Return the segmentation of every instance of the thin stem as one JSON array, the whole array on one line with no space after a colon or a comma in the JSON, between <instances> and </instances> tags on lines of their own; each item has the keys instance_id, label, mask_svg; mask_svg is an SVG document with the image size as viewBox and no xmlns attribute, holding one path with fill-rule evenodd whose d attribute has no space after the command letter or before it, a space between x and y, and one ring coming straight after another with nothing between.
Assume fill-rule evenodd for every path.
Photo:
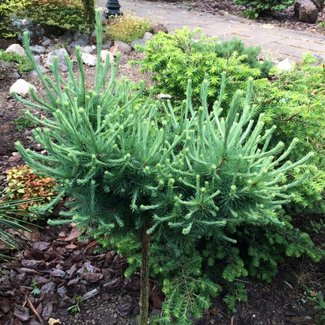
<instances>
[{"instance_id":1,"label":"thin stem","mask_svg":"<svg viewBox=\"0 0 325 325\"><path fill-rule=\"evenodd\" d=\"M143 226L141 233L141 249L142 263L140 283L141 283L140 292L140 325L148 325L149 321L148 315L149 313L149 267L150 251L150 247L151 237L147 234L148 226Z\"/></svg>"}]
</instances>

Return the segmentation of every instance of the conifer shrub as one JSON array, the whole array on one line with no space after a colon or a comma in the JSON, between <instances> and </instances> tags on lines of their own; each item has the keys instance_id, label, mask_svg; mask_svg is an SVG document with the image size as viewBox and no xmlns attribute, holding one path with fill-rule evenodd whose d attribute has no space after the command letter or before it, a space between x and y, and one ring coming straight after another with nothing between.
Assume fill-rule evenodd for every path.
<instances>
[{"instance_id":1,"label":"conifer shrub","mask_svg":"<svg viewBox=\"0 0 325 325\"><path fill-rule=\"evenodd\" d=\"M63 81L55 59L53 65L53 80L45 76L33 60L29 47L28 36L24 36L26 51L42 81L46 94L41 100L34 91L31 101L16 96L18 100L30 107L46 111L44 120L31 116L41 127L33 131L35 140L46 149L47 155L40 154L17 144L17 148L25 160L37 172L55 178L66 194L72 197L69 213L65 214L68 222L74 221L81 227L112 237L116 243L121 239L120 250L128 245L141 255L133 260L136 269L141 264L140 325L148 324L149 294L149 273L160 276L166 298L160 324L191 324L211 305L211 299L225 287L216 282L233 284L235 296L224 297L231 307L236 299L245 300L244 288L236 283L236 279L255 272L266 263L265 270L270 266L275 270L278 258L284 255L299 256L306 253L317 261L322 254L315 249L309 237L292 226L289 219L283 215L281 206L291 200L290 190L303 180L287 180L288 171L302 165L310 158L310 154L293 163L286 159L297 143L296 139L286 149L281 142L274 146L270 145L275 126L264 130L264 116L260 115L257 120L253 120L254 111L251 105L252 83L248 83L246 94L236 90L224 117L222 111L226 82L223 74L219 98L211 109L208 104L209 83L206 79L201 86L201 106L195 107L192 100L192 85L188 83L186 99L180 107L173 108L171 103L158 102L144 96L144 89L135 92L128 81L116 81L116 65L110 66L110 59L103 65L100 60L101 44L101 20L97 12L97 44L98 58L94 83L89 89L85 84L85 75L80 49L75 49L79 73L75 75L72 62L67 56L68 79ZM249 251L242 242L251 240Z\"/></svg>"},{"instance_id":2,"label":"conifer shrub","mask_svg":"<svg viewBox=\"0 0 325 325\"><path fill-rule=\"evenodd\" d=\"M298 187L294 192L295 196L294 200L297 212L305 211L324 212L325 206L323 196L325 189L325 116L324 108L325 106L325 71L323 65L318 63L316 58L310 55L306 55L301 63L297 65L295 70L287 72L273 72L273 83L265 80L260 80L255 83L255 103L261 112L265 113L267 125L277 124L277 129L274 135L274 140L278 141L281 140L287 144L296 137L300 139L300 143L296 150L290 155L290 159L298 159L310 151L316 152L314 156L305 167L296 169L293 173L293 177L299 177L303 174L309 171L309 179Z\"/></svg>"},{"instance_id":3,"label":"conifer shrub","mask_svg":"<svg viewBox=\"0 0 325 325\"><path fill-rule=\"evenodd\" d=\"M272 67L272 63L268 61L259 61L258 56L260 52L260 48L256 47L245 47L241 41L237 39L218 43L216 38L207 36L198 30L190 31L187 27L176 31L172 34L159 33L151 40L146 43L144 60L139 62L143 70L152 72L155 83L155 91L159 93L167 93L174 97L174 99L183 99L186 92L188 79L192 79L193 89L193 96L196 101L200 100L201 85L204 79L208 79L211 86L209 90L208 102L212 106L213 102L217 99L221 80L221 73L225 72L227 76L227 90L225 94L230 99L237 89L245 90L247 86L247 79L250 77L254 79L264 78Z\"/></svg>"}]
</instances>

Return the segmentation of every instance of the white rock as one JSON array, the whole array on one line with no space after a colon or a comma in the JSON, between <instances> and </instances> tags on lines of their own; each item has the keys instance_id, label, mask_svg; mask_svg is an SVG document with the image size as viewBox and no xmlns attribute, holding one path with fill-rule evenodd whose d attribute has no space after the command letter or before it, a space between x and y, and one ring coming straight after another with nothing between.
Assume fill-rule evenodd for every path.
<instances>
[{"instance_id":1,"label":"white rock","mask_svg":"<svg viewBox=\"0 0 325 325\"><path fill-rule=\"evenodd\" d=\"M290 71L294 70L295 66L295 63L288 58L285 59L277 64L276 67L278 71L282 72L286 71Z\"/></svg>"},{"instance_id":2,"label":"white rock","mask_svg":"<svg viewBox=\"0 0 325 325\"><path fill-rule=\"evenodd\" d=\"M24 56L25 55L25 51L23 47L21 45L17 44L13 44L9 46L6 50L7 53L13 53L17 54L21 56Z\"/></svg>"},{"instance_id":3,"label":"white rock","mask_svg":"<svg viewBox=\"0 0 325 325\"><path fill-rule=\"evenodd\" d=\"M89 66L95 66L96 64L97 59L96 56L93 55L88 53L82 53L82 59L85 64Z\"/></svg>"},{"instance_id":4,"label":"white rock","mask_svg":"<svg viewBox=\"0 0 325 325\"><path fill-rule=\"evenodd\" d=\"M106 62L107 56L109 57L111 65L112 64L114 63L114 57L112 53L110 51L106 50L102 50L100 56L101 56L101 60L104 62Z\"/></svg>"},{"instance_id":5,"label":"white rock","mask_svg":"<svg viewBox=\"0 0 325 325\"><path fill-rule=\"evenodd\" d=\"M51 45L51 40L45 37L44 38L44 39L42 43L42 46L46 47L50 45Z\"/></svg>"},{"instance_id":6,"label":"white rock","mask_svg":"<svg viewBox=\"0 0 325 325\"><path fill-rule=\"evenodd\" d=\"M34 45L36 46L31 46L30 48L33 53L38 55L41 54L45 53L46 50L45 47L38 45Z\"/></svg>"},{"instance_id":7,"label":"white rock","mask_svg":"<svg viewBox=\"0 0 325 325\"><path fill-rule=\"evenodd\" d=\"M36 92L36 88L34 86L23 79L18 79L10 88L10 94L16 93L21 96L24 97L26 97L30 92L33 88Z\"/></svg>"},{"instance_id":8,"label":"white rock","mask_svg":"<svg viewBox=\"0 0 325 325\"><path fill-rule=\"evenodd\" d=\"M162 93L157 95L157 99L171 99L172 97L172 96L168 94L164 94Z\"/></svg>"},{"instance_id":9,"label":"white rock","mask_svg":"<svg viewBox=\"0 0 325 325\"><path fill-rule=\"evenodd\" d=\"M60 70L65 72L66 71L68 70L68 67L65 61L65 56L68 55L68 54L65 48L59 48L61 49L54 50L49 53L47 57L45 65L46 67L50 67L53 63L53 58L56 57L58 58L58 63Z\"/></svg>"},{"instance_id":10,"label":"white rock","mask_svg":"<svg viewBox=\"0 0 325 325\"><path fill-rule=\"evenodd\" d=\"M83 47L82 46L81 51L84 53L92 54L95 50L97 48L94 46L88 46L90 45Z\"/></svg>"}]
</instances>

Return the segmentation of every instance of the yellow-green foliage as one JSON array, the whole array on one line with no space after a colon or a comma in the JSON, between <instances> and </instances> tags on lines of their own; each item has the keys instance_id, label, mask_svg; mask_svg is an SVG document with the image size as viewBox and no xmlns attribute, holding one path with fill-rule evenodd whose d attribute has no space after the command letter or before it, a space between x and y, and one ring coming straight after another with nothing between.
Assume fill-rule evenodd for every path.
<instances>
[{"instance_id":1,"label":"yellow-green foliage","mask_svg":"<svg viewBox=\"0 0 325 325\"><path fill-rule=\"evenodd\" d=\"M149 22L142 18L134 16L130 14L125 14L125 15L117 17L111 19L106 31L106 36L110 39L123 41L128 43L134 40L139 39L143 37L145 32L151 31L151 26Z\"/></svg>"},{"instance_id":2,"label":"yellow-green foliage","mask_svg":"<svg viewBox=\"0 0 325 325\"><path fill-rule=\"evenodd\" d=\"M12 168L7 171L7 186L5 190L6 198L13 200L23 200L36 199L38 200L23 202L19 206L21 210L28 210L32 206L48 203L56 196L55 189L56 184L54 179L49 177L45 177L39 176L33 173L30 167L26 165L20 165Z\"/></svg>"}]
</instances>

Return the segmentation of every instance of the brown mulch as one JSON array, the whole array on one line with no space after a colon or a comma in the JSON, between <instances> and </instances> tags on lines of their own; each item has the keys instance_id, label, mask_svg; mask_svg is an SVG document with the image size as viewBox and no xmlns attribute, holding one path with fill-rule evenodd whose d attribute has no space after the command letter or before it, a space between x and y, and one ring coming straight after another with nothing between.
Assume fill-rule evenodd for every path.
<instances>
[{"instance_id":1,"label":"brown mulch","mask_svg":"<svg viewBox=\"0 0 325 325\"><path fill-rule=\"evenodd\" d=\"M68 321L70 317L68 308L76 304L78 298L82 300L79 307L86 306L88 299L100 295L101 299L109 302L115 306L111 316L115 320L115 324L133 324L131 320L137 312L138 308L137 297L139 293L139 281L137 277L126 279L122 276L126 266L125 258L120 257L113 251L107 251L103 253L96 253L98 246L96 242L91 240L77 240L81 233L71 225L67 227L47 227L39 233L39 238L23 251L16 256L15 260L2 265L0 279L0 324L31 324L35 325L45 323L51 318L59 319L65 324L72 324ZM32 293L35 287L39 289L39 293ZM123 320L127 315L128 321Z\"/></svg>"}]
</instances>

